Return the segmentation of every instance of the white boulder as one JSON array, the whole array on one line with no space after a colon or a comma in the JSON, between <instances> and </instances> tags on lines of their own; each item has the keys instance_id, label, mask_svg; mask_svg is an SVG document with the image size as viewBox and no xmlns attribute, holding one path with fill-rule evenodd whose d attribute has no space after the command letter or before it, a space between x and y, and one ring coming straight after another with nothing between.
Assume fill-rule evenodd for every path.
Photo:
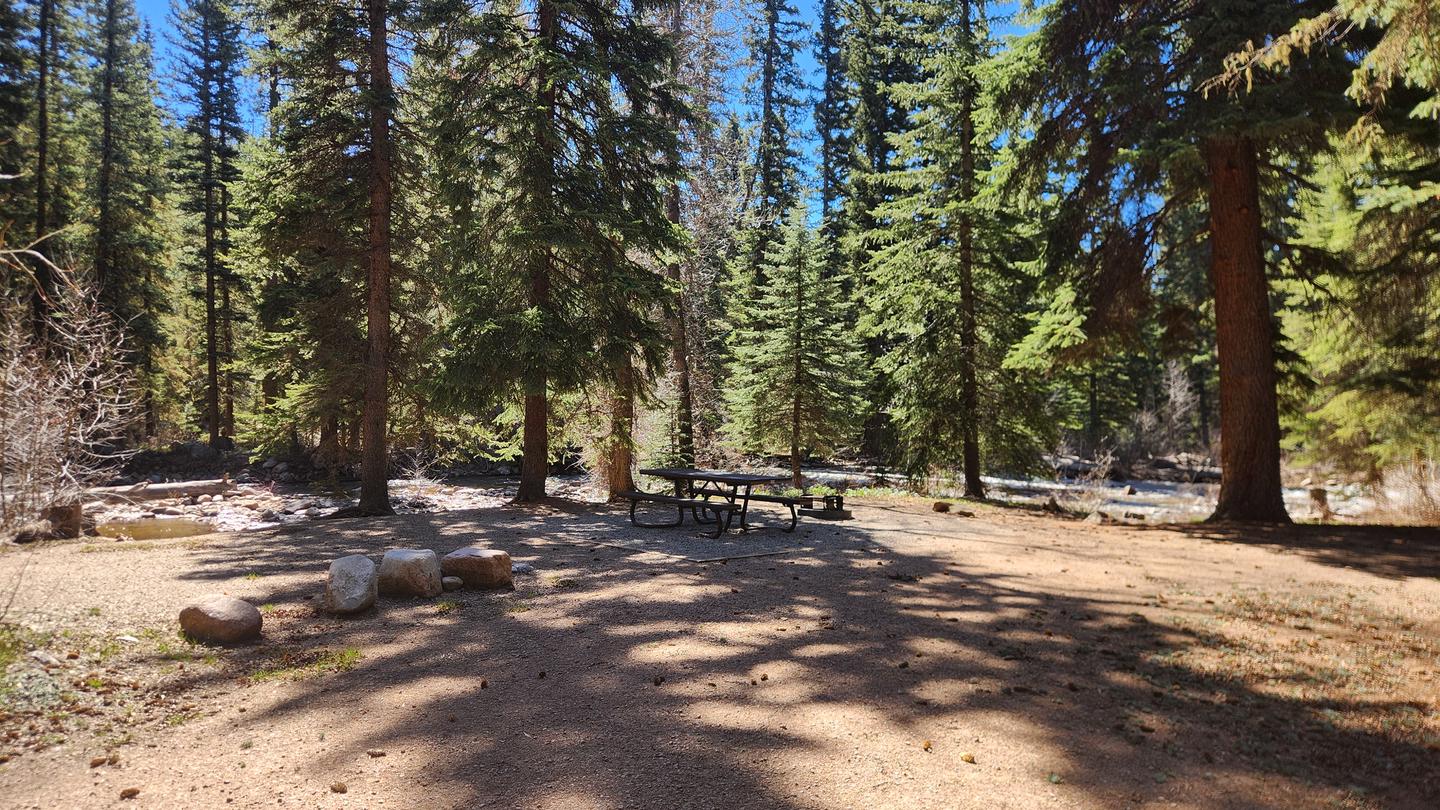
<instances>
[{"instance_id":1,"label":"white boulder","mask_svg":"<svg viewBox=\"0 0 1440 810\"><path fill-rule=\"evenodd\" d=\"M324 608L331 613L350 614L366 610L375 604L378 591L378 577L376 565L368 557L361 555L349 555L335 560L330 566L324 594Z\"/></svg>"},{"instance_id":2,"label":"white boulder","mask_svg":"<svg viewBox=\"0 0 1440 810\"><path fill-rule=\"evenodd\" d=\"M442 594L441 567L434 551L427 549L392 549L385 553L379 568L379 593L431 597Z\"/></svg>"}]
</instances>

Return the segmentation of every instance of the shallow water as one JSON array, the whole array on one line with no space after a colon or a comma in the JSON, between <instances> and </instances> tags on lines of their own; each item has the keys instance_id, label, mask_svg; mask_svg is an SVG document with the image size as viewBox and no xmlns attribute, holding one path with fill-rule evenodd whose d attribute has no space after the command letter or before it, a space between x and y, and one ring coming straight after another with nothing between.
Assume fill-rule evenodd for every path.
<instances>
[{"instance_id":1,"label":"shallow water","mask_svg":"<svg viewBox=\"0 0 1440 810\"><path fill-rule=\"evenodd\" d=\"M96 531L99 535L118 539L145 540L182 538L212 533L216 531L215 527L204 521L184 518L156 519L123 520L108 522L97 526Z\"/></svg>"}]
</instances>

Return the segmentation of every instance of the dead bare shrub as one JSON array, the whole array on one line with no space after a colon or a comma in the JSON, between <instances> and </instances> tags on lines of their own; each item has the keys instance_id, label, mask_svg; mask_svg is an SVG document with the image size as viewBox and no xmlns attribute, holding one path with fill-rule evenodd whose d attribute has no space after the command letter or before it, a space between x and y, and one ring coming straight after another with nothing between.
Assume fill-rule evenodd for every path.
<instances>
[{"instance_id":1,"label":"dead bare shrub","mask_svg":"<svg viewBox=\"0 0 1440 810\"><path fill-rule=\"evenodd\" d=\"M1405 525L1440 525L1440 466L1427 461L1404 465L1386 471L1383 480L1374 485L1375 506L1367 517L1369 522Z\"/></svg>"},{"instance_id":2,"label":"dead bare shrub","mask_svg":"<svg viewBox=\"0 0 1440 810\"><path fill-rule=\"evenodd\" d=\"M121 329L90 294L58 267L50 267L57 280L46 315L37 325L32 309L28 285L16 285L0 301L0 540L11 538L18 529L43 519L53 507L77 504L86 490L113 477L128 455L122 443L137 411ZM29 277L25 263L45 260L34 252L0 248L0 260L8 276Z\"/></svg>"}]
</instances>

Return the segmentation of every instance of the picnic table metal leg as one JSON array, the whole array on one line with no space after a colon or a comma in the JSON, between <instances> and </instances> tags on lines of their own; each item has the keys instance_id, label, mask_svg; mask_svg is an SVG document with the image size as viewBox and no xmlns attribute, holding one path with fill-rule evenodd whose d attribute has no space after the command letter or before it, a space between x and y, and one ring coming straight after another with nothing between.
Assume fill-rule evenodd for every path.
<instances>
[{"instance_id":1,"label":"picnic table metal leg","mask_svg":"<svg viewBox=\"0 0 1440 810\"><path fill-rule=\"evenodd\" d=\"M672 523L646 523L642 522L637 518L636 511L640 500L631 498L630 517L633 525L644 528L664 528L682 525L684 512L683 508L678 509L678 513L677 520Z\"/></svg>"},{"instance_id":2,"label":"picnic table metal leg","mask_svg":"<svg viewBox=\"0 0 1440 810\"><path fill-rule=\"evenodd\" d=\"M752 487L751 485L746 485L740 512L740 527L742 532L749 532L749 527L747 521L748 506ZM738 486L735 491L738 495Z\"/></svg>"}]
</instances>

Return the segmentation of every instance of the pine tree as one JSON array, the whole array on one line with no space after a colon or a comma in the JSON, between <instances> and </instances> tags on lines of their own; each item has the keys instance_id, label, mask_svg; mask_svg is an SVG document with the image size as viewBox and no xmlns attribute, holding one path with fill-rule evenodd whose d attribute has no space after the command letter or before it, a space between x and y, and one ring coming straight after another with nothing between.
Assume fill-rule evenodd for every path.
<instances>
[{"instance_id":1,"label":"pine tree","mask_svg":"<svg viewBox=\"0 0 1440 810\"><path fill-rule=\"evenodd\" d=\"M773 246L762 269L767 283L756 288L755 297L746 303L748 327L735 330L731 338L732 362L729 400L732 438L747 452L766 452L779 448L789 451L792 486L802 486L800 463L803 454L828 452L850 441L858 428L864 361L853 333L839 280L823 275L821 256L803 208L794 209L782 237Z\"/></svg>"},{"instance_id":2,"label":"pine tree","mask_svg":"<svg viewBox=\"0 0 1440 810\"><path fill-rule=\"evenodd\" d=\"M145 429L152 437L157 427L156 359L166 342L159 319L168 310L165 283L168 262L164 228L169 217L168 182L160 156L166 151L159 110L154 102L159 92L152 78L152 45L130 0L104 0L98 7L99 34L94 43L96 68L92 94L99 121L92 153L97 156L95 187L96 218L93 262L99 300L125 329L128 352L144 383Z\"/></svg>"},{"instance_id":3,"label":"pine tree","mask_svg":"<svg viewBox=\"0 0 1440 810\"><path fill-rule=\"evenodd\" d=\"M758 281L759 269L788 212L800 201L799 129L804 85L796 60L804 30L794 6L784 0L762 0L758 16L747 40L753 66L748 89L749 101L758 114L750 204L752 231L747 235L748 271Z\"/></svg>"},{"instance_id":4,"label":"pine tree","mask_svg":"<svg viewBox=\"0 0 1440 810\"><path fill-rule=\"evenodd\" d=\"M284 449L297 440L314 438L316 465L336 475L353 460L364 394L367 346L365 328L369 206L369 111L363 94L364 68L369 59L368 14L347 4L322 0L275 0L264 7L274 45L265 55L284 92L269 121L272 135L248 153L240 200L249 217L244 245L247 274L261 291L257 306L261 321L274 326L259 339L253 362L287 383L257 424L261 446Z\"/></svg>"},{"instance_id":5,"label":"pine tree","mask_svg":"<svg viewBox=\"0 0 1440 810\"><path fill-rule=\"evenodd\" d=\"M844 219L838 227L840 255L836 260L851 296L869 296L863 285L872 250L866 238L877 225L875 212L885 199L880 177L895 168L896 154L892 137L908 129L908 111L887 89L917 81L920 49L914 39L919 28L909 16L904 0L850 1L843 7L848 29L843 49L849 98L849 154L844 195ZM870 457L885 459L894 443L886 413L873 405L889 397L889 380L883 371L872 376L866 399L872 406L867 411L862 449ZM887 351L882 339L874 336L866 342L866 352L873 365Z\"/></svg>"},{"instance_id":6,"label":"pine tree","mask_svg":"<svg viewBox=\"0 0 1440 810\"><path fill-rule=\"evenodd\" d=\"M212 446L222 446L232 441L234 408L230 366L234 362L232 292L237 276L228 259L234 182L238 179L238 146L244 134L238 111L240 72L242 68L243 31L239 14L224 0L189 0L171 9L181 55L178 78L184 103L188 106L185 127L189 140L178 180L186 195L185 209L198 216L201 244L193 266L203 278L205 375L204 423Z\"/></svg>"},{"instance_id":7,"label":"pine tree","mask_svg":"<svg viewBox=\"0 0 1440 810\"><path fill-rule=\"evenodd\" d=\"M739 253L740 222L745 196L745 169L751 158L735 109L733 79L740 50L737 33L725 25L726 4L720 0L701 0L683 3L679 83L687 95L691 116L681 122L682 162L687 178L680 186L680 219L690 238L691 248L678 258L680 297L677 305L684 324L685 375L677 373L676 389L689 389L689 409L677 402L675 418L675 460L682 465L692 465L718 448L718 431L724 419L724 403L719 391L724 372L726 296L723 284Z\"/></svg>"},{"instance_id":8,"label":"pine tree","mask_svg":"<svg viewBox=\"0 0 1440 810\"><path fill-rule=\"evenodd\" d=\"M815 106L815 127L820 140L818 173L819 177L820 214L825 241L827 273L834 274L840 272L839 264L841 257L838 247L842 220L841 201L847 184L850 155L849 128L852 114L846 84L846 71L839 8L840 0L821 0L819 7L819 22L816 40L816 60L822 72L820 95Z\"/></svg>"},{"instance_id":9,"label":"pine tree","mask_svg":"<svg viewBox=\"0 0 1440 810\"><path fill-rule=\"evenodd\" d=\"M24 188L13 179L19 177L24 169L24 148L19 136L19 130L28 117L32 90L29 85L26 52L22 37L25 30L24 19L17 5L18 0L0 0L0 174L8 178L0 183L0 232L11 232L17 223L24 223L29 214L20 208ZM9 240L12 245L19 234L10 233Z\"/></svg>"},{"instance_id":10,"label":"pine tree","mask_svg":"<svg viewBox=\"0 0 1440 810\"><path fill-rule=\"evenodd\" d=\"M1215 519L1287 521L1281 493L1275 337L1269 301L1263 218L1285 188L1262 171L1262 153L1273 149L1300 152L1323 142L1322 133L1344 123L1343 90L1349 71L1345 53L1317 46L1282 76L1265 78L1249 96L1205 92L1205 82L1223 72L1226 57L1249 41L1261 41L1288 30L1304 13L1301 3L1243 1L1170 6L1130 1L1103 7L1069 0L1045 7L1042 28L1019 43L1008 59L1017 72L1007 79L1002 107L1031 110L1032 116L1018 126L1035 133L1020 153L1031 184L1049 183L1058 171L1069 178L1059 216L1047 232L1049 270L1077 278L1083 308L1094 325L1128 318L1124 310L1143 302L1157 224L1169 217L1172 205L1200 196L1208 201L1210 262L1219 363L1223 482ZM1150 200L1162 191L1170 194L1157 206Z\"/></svg>"},{"instance_id":11,"label":"pine tree","mask_svg":"<svg viewBox=\"0 0 1440 810\"><path fill-rule=\"evenodd\" d=\"M391 336L391 240L393 193L393 164L391 126L395 102L390 70L387 0L367 0L368 32L368 85L364 100L369 127L367 299L366 317L368 345L362 421L362 458L360 508L366 515L392 514L388 493L387 417L388 413L388 370Z\"/></svg>"},{"instance_id":12,"label":"pine tree","mask_svg":"<svg viewBox=\"0 0 1440 810\"><path fill-rule=\"evenodd\" d=\"M453 129L462 160L480 175L475 217L489 234L453 285L456 313L447 368L451 400L475 407L518 387L523 399L523 456L518 501L543 499L549 459L550 393L575 391L588 383L625 386L624 371L633 364L651 370L661 363L663 340L656 309L670 301L671 290L655 268L664 252L679 249L678 234L666 217L664 188L677 179L677 138L669 120L681 109L670 79L673 43L636 11L605 2L541 2L529 13L505 5L483 12L474 22L474 45L455 67L456 107L466 115Z\"/></svg>"},{"instance_id":13,"label":"pine tree","mask_svg":"<svg viewBox=\"0 0 1440 810\"><path fill-rule=\"evenodd\" d=\"M989 101L982 93L984 63L992 49L983 5L969 0L941 3L922 0L905 5L916 43L923 45L918 80L888 87L895 108L907 111L907 129L892 136L898 167L876 177L874 187L885 200L871 211L876 224L864 238L874 248L868 266L869 326L885 348L877 367L889 379L887 408L907 469L918 479L957 464L963 471L966 497L983 497L982 443L985 461L1019 471L1035 466L1049 432L1040 414L1040 390L1000 370L1001 360L1021 328L1031 289L1020 266L1031 251L1020 216L1001 207L993 195L983 195L982 178L997 160Z\"/></svg>"}]
</instances>

